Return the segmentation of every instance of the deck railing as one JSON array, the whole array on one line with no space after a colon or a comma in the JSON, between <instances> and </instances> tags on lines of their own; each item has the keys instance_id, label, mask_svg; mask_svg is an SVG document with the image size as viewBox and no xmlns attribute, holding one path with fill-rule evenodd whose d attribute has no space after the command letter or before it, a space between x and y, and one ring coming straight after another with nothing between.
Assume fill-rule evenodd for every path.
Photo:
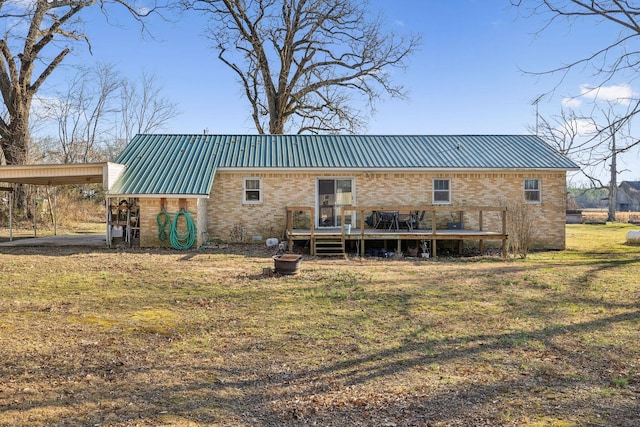
<instances>
[{"instance_id":1,"label":"deck railing","mask_svg":"<svg viewBox=\"0 0 640 427\"><path fill-rule=\"evenodd\" d=\"M315 208L311 206L287 206L286 211L286 224L287 234L290 235L293 233L294 227L294 220L293 222L295 212L309 212L309 222L311 238L315 237L314 236L315 220Z\"/></svg>"},{"instance_id":2,"label":"deck railing","mask_svg":"<svg viewBox=\"0 0 640 427\"><path fill-rule=\"evenodd\" d=\"M405 206L379 205L377 206L342 206L340 214L340 233L344 239L347 234L350 240L361 239L363 244L361 246L362 253L364 253L365 230L371 230L375 228L366 223L366 219L375 212L418 213L424 224L419 224L419 228L413 231L395 229L393 233L402 235L397 239L400 246L400 240L422 238L432 241L432 250L435 251L435 241L448 239L459 240L474 239L480 241L480 247L482 251L482 239L489 239L502 240L502 254L506 257L507 221L507 208L491 206L457 206L453 205ZM287 235L290 241L294 237L301 238L308 237L313 242L318 235L316 231L315 208L311 206L288 206L286 210L286 219ZM438 220L447 219L442 215L449 212L451 220L458 219L460 223L472 222L476 233L466 236L463 230L459 233L445 227L438 227ZM308 227L304 227L302 232L296 233L294 225L294 216L296 212L308 213ZM498 213L500 230L494 226L492 231L485 230L485 213ZM350 233L345 232L345 219L351 215L352 221ZM430 223L430 227L423 227L425 223ZM491 222L495 224L495 219ZM415 232L415 236L410 235Z\"/></svg>"},{"instance_id":3,"label":"deck railing","mask_svg":"<svg viewBox=\"0 0 640 427\"><path fill-rule=\"evenodd\" d=\"M478 216L479 231L484 231L483 213L488 212L500 212L502 229L501 234L506 234L507 220L507 207L475 206L455 206L451 205L435 206L384 206L343 206L341 214L341 226L344 234L345 217L348 212L355 212L360 232L364 234L366 217L365 213L374 212L421 212L430 213L431 225L430 229L434 235L437 231L438 213L456 213L462 223L466 213L476 212Z\"/></svg>"}]
</instances>

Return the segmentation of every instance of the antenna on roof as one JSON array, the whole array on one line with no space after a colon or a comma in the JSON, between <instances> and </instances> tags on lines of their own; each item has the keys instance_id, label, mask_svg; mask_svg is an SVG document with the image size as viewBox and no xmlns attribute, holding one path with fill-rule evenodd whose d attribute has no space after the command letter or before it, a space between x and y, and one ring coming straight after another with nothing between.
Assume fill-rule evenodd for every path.
<instances>
[{"instance_id":1,"label":"antenna on roof","mask_svg":"<svg viewBox=\"0 0 640 427\"><path fill-rule=\"evenodd\" d=\"M543 94L539 96L531 103L531 105L535 105L536 110L535 112L536 116L536 120L535 131L536 136L538 136L539 120L539 118L538 105L540 101L545 95L546 94Z\"/></svg>"},{"instance_id":2,"label":"antenna on roof","mask_svg":"<svg viewBox=\"0 0 640 427\"><path fill-rule=\"evenodd\" d=\"M209 129L208 128L204 128L203 133L203 135L207 135L209 133Z\"/></svg>"}]
</instances>

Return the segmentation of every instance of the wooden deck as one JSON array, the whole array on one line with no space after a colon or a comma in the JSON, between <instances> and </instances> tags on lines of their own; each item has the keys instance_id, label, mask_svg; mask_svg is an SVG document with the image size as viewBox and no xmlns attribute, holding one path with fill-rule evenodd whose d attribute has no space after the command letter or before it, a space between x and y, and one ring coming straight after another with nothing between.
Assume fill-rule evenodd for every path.
<instances>
[{"instance_id":1,"label":"wooden deck","mask_svg":"<svg viewBox=\"0 0 640 427\"><path fill-rule=\"evenodd\" d=\"M345 227L321 227L301 229L293 227L293 212L298 211L308 212L311 218L311 223L315 222L313 217L314 207L293 207L287 208L287 226L286 235L291 251L294 241L310 241L311 254L315 256L316 241L340 239L344 247L345 242L356 241L361 256L365 255L367 241L385 241L396 240L399 253L403 241L425 241L430 242L430 256L437 257L436 242L440 240L459 241L458 248L461 253L463 240L473 240L479 242L479 251L483 252L483 241L488 240L497 240L502 242L502 256L506 257L507 246L506 241L508 236L506 232L506 208L498 207L455 207L451 206L443 207L439 206L417 207L359 207L353 206L344 209L341 223L344 224L345 211L357 211L357 228L351 227L350 232L346 232ZM439 212L448 211L459 213L461 219L472 211L478 215L477 219L478 229L457 229L425 228L401 229L383 229L367 227L365 223L365 214L376 210L385 211L425 211L430 213L429 224L437 224L436 216ZM488 211L499 212L501 216L501 230L483 230L483 213Z\"/></svg>"}]
</instances>

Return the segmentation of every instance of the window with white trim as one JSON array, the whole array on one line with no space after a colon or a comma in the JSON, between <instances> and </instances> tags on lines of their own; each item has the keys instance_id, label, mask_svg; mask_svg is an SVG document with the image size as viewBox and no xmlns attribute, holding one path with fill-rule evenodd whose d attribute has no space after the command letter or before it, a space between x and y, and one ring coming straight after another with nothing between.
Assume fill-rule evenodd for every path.
<instances>
[{"instance_id":1,"label":"window with white trim","mask_svg":"<svg viewBox=\"0 0 640 427\"><path fill-rule=\"evenodd\" d=\"M243 178L243 203L252 204L262 203L262 180L259 178Z\"/></svg>"},{"instance_id":2,"label":"window with white trim","mask_svg":"<svg viewBox=\"0 0 640 427\"><path fill-rule=\"evenodd\" d=\"M433 179L433 204L447 204L451 203L450 183L450 179Z\"/></svg>"},{"instance_id":3,"label":"window with white trim","mask_svg":"<svg viewBox=\"0 0 640 427\"><path fill-rule=\"evenodd\" d=\"M540 181L539 179L524 179L524 194L525 202L530 203L540 203L541 200Z\"/></svg>"}]
</instances>

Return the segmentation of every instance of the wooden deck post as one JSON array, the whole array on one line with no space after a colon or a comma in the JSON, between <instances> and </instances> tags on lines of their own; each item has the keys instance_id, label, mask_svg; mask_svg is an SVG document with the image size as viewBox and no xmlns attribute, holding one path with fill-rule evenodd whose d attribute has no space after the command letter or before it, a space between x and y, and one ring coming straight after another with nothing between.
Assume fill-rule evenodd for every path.
<instances>
[{"instance_id":1,"label":"wooden deck post","mask_svg":"<svg viewBox=\"0 0 640 427\"><path fill-rule=\"evenodd\" d=\"M361 210L360 211L360 229L361 233L360 240L360 256L363 257L365 256L365 241L364 237L365 231L365 226L364 209L363 209Z\"/></svg>"},{"instance_id":2,"label":"wooden deck post","mask_svg":"<svg viewBox=\"0 0 640 427\"><path fill-rule=\"evenodd\" d=\"M506 234L507 226L507 208L503 208L505 209L502 212L502 232L503 236L502 243L503 241L502 248L502 257L505 258L507 257L507 232Z\"/></svg>"},{"instance_id":3,"label":"wooden deck post","mask_svg":"<svg viewBox=\"0 0 640 427\"><path fill-rule=\"evenodd\" d=\"M315 224L315 218L314 209L311 207L309 207L308 212L309 212L310 220L310 252L312 256L316 256L316 251Z\"/></svg>"},{"instance_id":4,"label":"wooden deck post","mask_svg":"<svg viewBox=\"0 0 640 427\"><path fill-rule=\"evenodd\" d=\"M291 254L293 247L293 240L291 237L293 226L293 211L286 209L286 224L287 230L288 246L288 250Z\"/></svg>"},{"instance_id":5,"label":"wooden deck post","mask_svg":"<svg viewBox=\"0 0 640 427\"><path fill-rule=\"evenodd\" d=\"M432 210L432 223L431 225L432 229L432 233L431 248L432 252L431 256L434 258L437 256L436 243L437 218L437 214L436 209Z\"/></svg>"},{"instance_id":6,"label":"wooden deck post","mask_svg":"<svg viewBox=\"0 0 640 427\"><path fill-rule=\"evenodd\" d=\"M479 210L479 215L478 219L479 225L479 230L482 231L483 231L483 211L481 210ZM483 239L480 239L479 242L479 250L481 256L483 252Z\"/></svg>"},{"instance_id":7,"label":"wooden deck post","mask_svg":"<svg viewBox=\"0 0 640 427\"><path fill-rule=\"evenodd\" d=\"M463 241L461 238L458 243L458 252L459 256L462 256L463 250ZM460 211L459 212L459 220L462 225L462 228L464 228L464 211L462 210Z\"/></svg>"}]
</instances>

